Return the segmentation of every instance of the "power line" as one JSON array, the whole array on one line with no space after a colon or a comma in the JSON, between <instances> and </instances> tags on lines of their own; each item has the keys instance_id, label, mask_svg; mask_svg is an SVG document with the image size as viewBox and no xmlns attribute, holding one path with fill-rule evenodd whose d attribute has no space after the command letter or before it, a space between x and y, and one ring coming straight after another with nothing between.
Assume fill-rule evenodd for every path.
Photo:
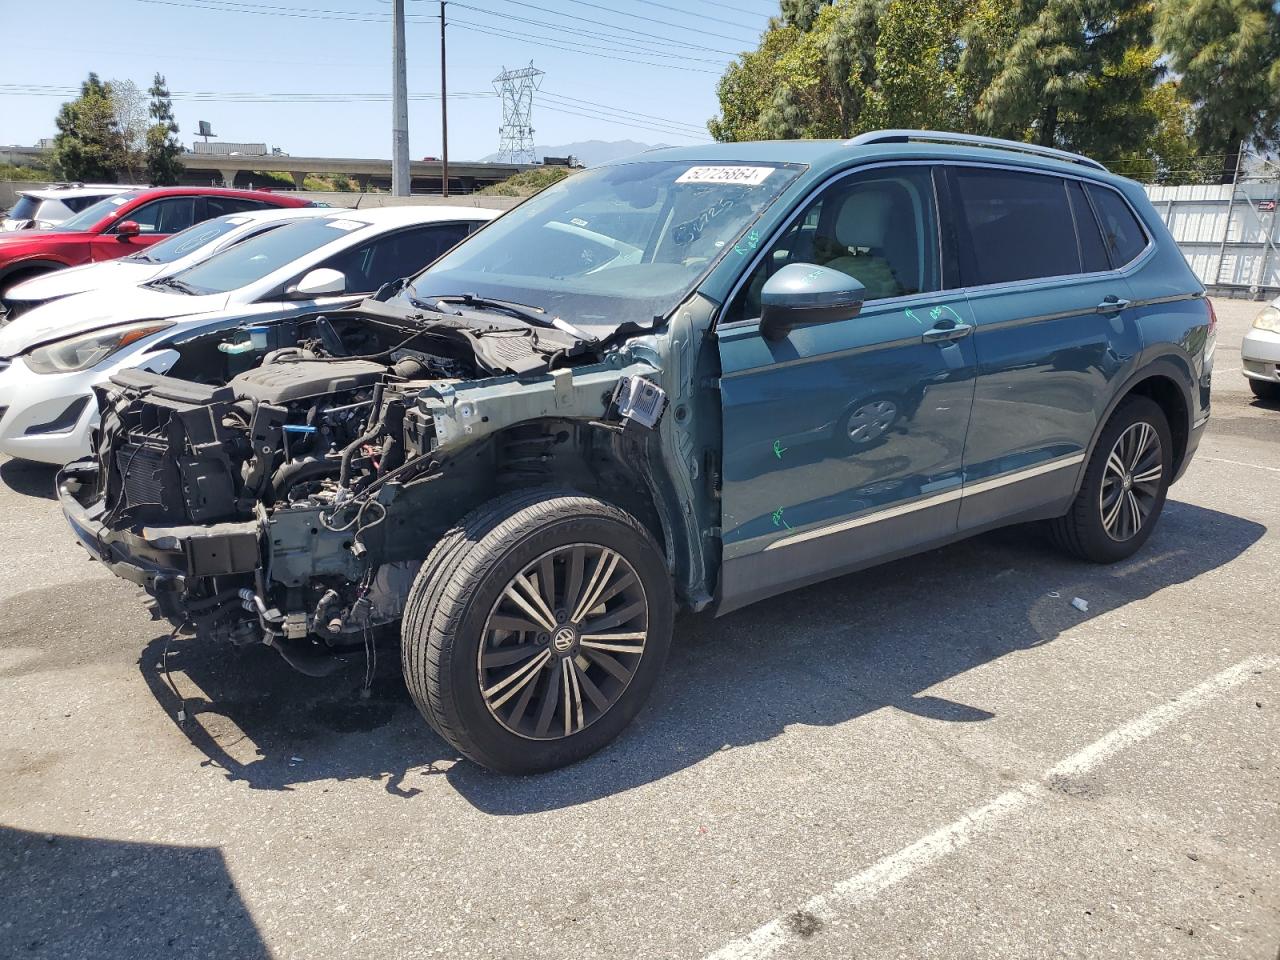
<instances>
[{"instance_id":1,"label":"power line","mask_svg":"<svg viewBox=\"0 0 1280 960\"><path fill-rule=\"evenodd\" d=\"M660 57L691 62L727 66L727 61L688 57L682 53L668 53L630 44L622 45L624 41L618 41L619 45L603 46L560 37L550 37L540 34L529 34L522 33L514 35L522 39L534 39L573 45L589 50L645 55L652 57ZM503 29L487 24L477 23L473 21L460 19L455 16L450 22L456 25L463 25L483 29Z\"/></svg>"},{"instance_id":2,"label":"power line","mask_svg":"<svg viewBox=\"0 0 1280 960\"><path fill-rule=\"evenodd\" d=\"M549 105L544 103L538 108L568 115L645 130L669 136L673 135L683 137L687 139L693 139L693 135L659 128L638 123L633 123L611 118L577 112L556 106Z\"/></svg>"},{"instance_id":3,"label":"power line","mask_svg":"<svg viewBox=\"0 0 1280 960\"><path fill-rule=\"evenodd\" d=\"M629 115L636 118L652 120L674 126L682 126L702 132L706 130L701 125L669 120L663 117L624 109L610 105L568 96L543 89L539 93L544 97L550 97L560 100L578 104L600 108L617 113Z\"/></svg>"},{"instance_id":4,"label":"power line","mask_svg":"<svg viewBox=\"0 0 1280 960\"><path fill-rule=\"evenodd\" d=\"M391 93L333 92L326 93L308 92L196 91L172 91L170 95L175 100L204 102L277 103L331 103L354 102L385 102L391 99ZM0 83L0 95L59 96L77 96L80 91L80 86ZM460 91L450 93L450 99L494 99L497 95L490 91ZM419 92L408 94L411 100L425 101L441 99L439 93Z\"/></svg>"},{"instance_id":5,"label":"power line","mask_svg":"<svg viewBox=\"0 0 1280 960\"><path fill-rule=\"evenodd\" d=\"M653 0L631 0L643 4L676 12L685 16L698 18L713 22L719 23L746 30L752 29L739 22L695 12L684 8L672 6Z\"/></svg>"},{"instance_id":6,"label":"power line","mask_svg":"<svg viewBox=\"0 0 1280 960\"><path fill-rule=\"evenodd\" d=\"M756 11L747 10L737 3L726 3L719 0L701 0L701 2L714 6L738 12L746 13L767 18L773 14ZM775 11L777 8L777 3L770 4Z\"/></svg>"},{"instance_id":7,"label":"power line","mask_svg":"<svg viewBox=\"0 0 1280 960\"><path fill-rule=\"evenodd\" d=\"M616 62L625 62L667 69L673 69L715 76L720 76L718 71L705 70L693 67L686 67L665 63L658 63L621 57L612 54L596 53L589 50L576 49L543 41L532 40L520 34L496 31L492 29L457 24L462 29L505 39L517 40L535 45L588 56L598 57Z\"/></svg>"},{"instance_id":8,"label":"power line","mask_svg":"<svg viewBox=\"0 0 1280 960\"><path fill-rule=\"evenodd\" d=\"M737 52L723 50L612 24L606 24L558 11L521 0L500 0L504 2L565 18L572 21L587 23L595 27L621 32L645 39L658 41L672 46L688 48L695 51L717 53L732 58L738 56ZM505 11L497 11L487 8L479 7L455 0L451 0L454 6L464 8L506 20L513 20L524 23L588 35L593 33L570 27L560 23L519 17ZM613 39L620 40L629 39L596 34L601 39Z\"/></svg>"},{"instance_id":9,"label":"power line","mask_svg":"<svg viewBox=\"0 0 1280 960\"><path fill-rule=\"evenodd\" d=\"M227 0L153 0L135 0L135 2L213 12L275 16L312 20L335 20L347 22L388 23L391 14L378 11L356 11L293 7L282 7ZM415 16L408 19L419 21L427 18Z\"/></svg>"},{"instance_id":10,"label":"power line","mask_svg":"<svg viewBox=\"0 0 1280 960\"><path fill-rule=\"evenodd\" d=\"M670 26L669 21L618 10L586 0L567 0L569 2L620 16L626 16L638 20L658 24L662 26ZM736 43L745 42L741 39L692 27L684 27L686 29L709 36L727 40Z\"/></svg>"}]
</instances>

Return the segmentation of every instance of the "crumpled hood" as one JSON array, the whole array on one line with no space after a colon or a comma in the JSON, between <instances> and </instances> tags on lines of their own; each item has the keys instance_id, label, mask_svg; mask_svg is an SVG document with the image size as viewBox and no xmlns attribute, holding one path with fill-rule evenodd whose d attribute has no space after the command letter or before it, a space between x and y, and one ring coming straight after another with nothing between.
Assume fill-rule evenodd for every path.
<instances>
[{"instance_id":1,"label":"crumpled hood","mask_svg":"<svg viewBox=\"0 0 1280 960\"><path fill-rule=\"evenodd\" d=\"M163 319L221 310L228 304L228 294L197 296L163 292L149 288L128 286L101 291L93 291L65 297L35 308L11 321L0 329L0 357L14 357L39 344L133 321Z\"/></svg>"},{"instance_id":2,"label":"crumpled hood","mask_svg":"<svg viewBox=\"0 0 1280 960\"><path fill-rule=\"evenodd\" d=\"M4 292L7 301L46 301L105 287L140 283L150 279L161 271L166 265L133 261L124 259L94 263L46 272L10 287Z\"/></svg>"}]
</instances>

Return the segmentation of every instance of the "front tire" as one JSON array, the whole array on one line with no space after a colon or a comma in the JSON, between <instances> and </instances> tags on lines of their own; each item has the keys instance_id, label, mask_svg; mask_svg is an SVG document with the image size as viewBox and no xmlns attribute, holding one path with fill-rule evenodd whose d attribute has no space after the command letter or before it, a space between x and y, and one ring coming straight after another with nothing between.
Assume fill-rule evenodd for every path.
<instances>
[{"instance_id":1,"label":"front tire","mask_svg":"<svg viewBox=\"0 0 1280 960\"><path fill-rule=\"evenodd\" d=\"M1121 402L1106 425L1091 456L1081 487L1067 514L1050 522L1050 531L1059 546L1079 558L1098 563L1111 563L1130 557L1147 541L1162 511L1173 472L1171 434L1165 414L1155 402L1143 396L1133 396Z\"/></svg>"},{"instance_id":2,"label":"front tire","mask_svg":"<svg viewBox=\"0 0 1280 960\"><path fill-rule=\"evenodd\" d=\"M660 549L640 522L621 509L594 498L570 492L526 491L499 497L468 515L437 544L423 565L410 592L402 627L402 663L407 686L420 711L440 734L470 760L502 773L533 773L568 765L595 752L616 738L644 705L660 673L670 645L674 605L671 584Z\"/></svg>"}]
</instances>

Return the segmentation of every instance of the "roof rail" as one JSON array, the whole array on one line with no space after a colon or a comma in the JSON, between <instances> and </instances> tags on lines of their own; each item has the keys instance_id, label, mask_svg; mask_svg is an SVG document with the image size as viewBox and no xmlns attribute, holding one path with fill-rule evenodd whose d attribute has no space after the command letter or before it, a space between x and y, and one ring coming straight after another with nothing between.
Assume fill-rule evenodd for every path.
<instances>
[{"instance_id":1,"label":"roof rail","mask_svg":"<svg viewBox=\"0 0 1280 960\"><path fill-rule=\"evenodd\" d=\"M1106 167L1097 161L1082 155L1059 149L993 137L942 131L897 129L866 132L846 141L846 145L855 146L888 143L925 142L950 143L1005 150L1043 156L1078 164L1106 172Z\"/></svg>"}]
</instances>

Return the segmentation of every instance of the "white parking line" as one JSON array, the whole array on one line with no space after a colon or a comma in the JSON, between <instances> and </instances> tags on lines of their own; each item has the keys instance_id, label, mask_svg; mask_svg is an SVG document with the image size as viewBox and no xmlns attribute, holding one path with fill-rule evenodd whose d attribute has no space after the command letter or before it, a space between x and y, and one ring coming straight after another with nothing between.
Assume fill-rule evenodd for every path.
<instances>
[{"instance_id":1,"label":"white parking line","mask_svg":"<svg viewBox=\"0 0 1280 960\"><path fill-rule=\"evenodd\" d=\"M960 818L833 886L829 892L813 897L791 915L775 919L707 956L706 960L761 960L802 939L827 923L952 852L1024 808L1050 796L1045 782L1083 775L1122 750L1147 739L1213 697L1247 680L1253 674L1280 666L1280 658L1259 656L1244 660L1109 733L1045 771L1039 781L1029 781L1003 793L991 801L964 814Z\"/></svg>"},{"instance_id":2,"label":"white parking line","mask_svg":"<svg viewBox=\"0 0 1280 960\"><path fill-rule=\"evenodd\" d=\"M1276 473L1280 473L1280 468L1271 467L1259 464L1239 461L1211 456L1203 456L1198 459L1214 462L1224 463L1246 467L1250 467Z\"/></svg>"}]
</instances>

